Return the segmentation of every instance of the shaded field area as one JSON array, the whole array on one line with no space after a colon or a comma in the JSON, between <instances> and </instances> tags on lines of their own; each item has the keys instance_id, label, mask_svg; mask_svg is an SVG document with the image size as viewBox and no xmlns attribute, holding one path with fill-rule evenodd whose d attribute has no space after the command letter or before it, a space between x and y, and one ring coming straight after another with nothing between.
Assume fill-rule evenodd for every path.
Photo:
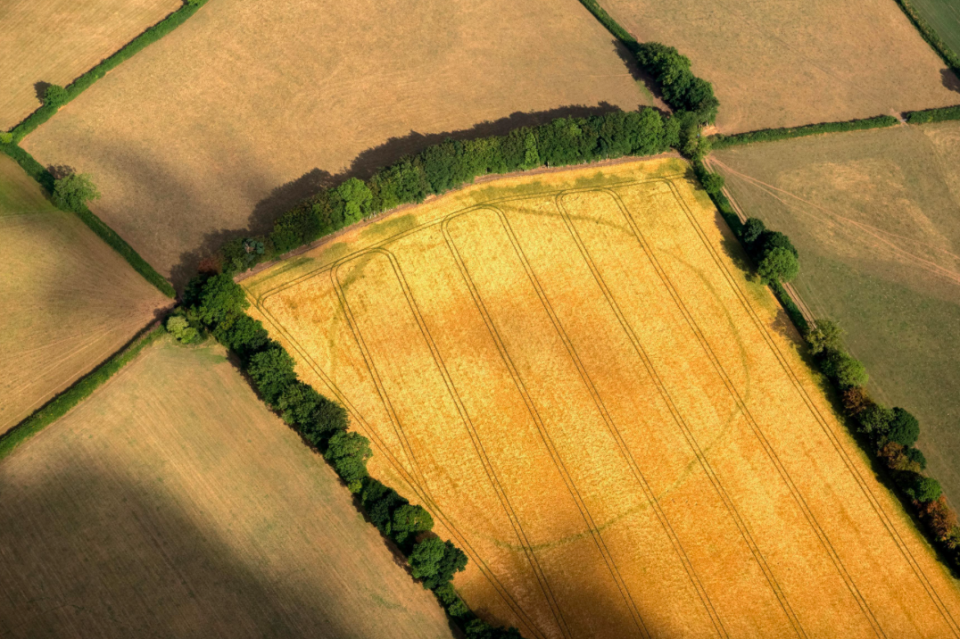
<instances>
[{"instance_id":1,"label":"shaded field area","mask_svg":"<svg viewBox=\"0 0 960 639\"><path fill-rule=\"evenodd\" d=\"M863 118L893 112L946 106L960 102L960 82L919 34L895 3L879 0L868 1L790 0L774 3L721 0L601 0L605 9L640 41L658 41L676 47L691 59L693 72L712 83L721 106L717 120L719 132L728 133Z\"/></svg>"},{"instance_id":2,"label":"shaded field area","mask_svg":"<svg viewBox=\"0 0 960 639\"><path fill-rule=\"evenodd\" d=\"M0 394L0 433L7 430L119 349L170 303L74 215L58 210L44 196L39 186L10 158L0 154L0 234L5 264L0 272L0 297L4 309L0 316Z\"/></svg>"},{"instance_id":3,"label":"shaded field area","mask_svg":"<svg viewBox=\"0 0 960 639\"><path fill-rule=\"evenodd\" d=\"M10 129L38 107L45 87L50 84L66 85L107 57L145 30L181 6L180 0L86 0L82 3L71 0L49 0L42 2L30 0L9 0L0 5L0 21L4 29L4 36L0 41L0 75L4 80L4 89L0 96L0 130Z\"/></svg>"},{"instance_id":4,"label":"shaded field area","mask_svg":"<svg viewBox=\"0 0 960 639\"><path fill-rule=\"evenodd\" d=\"M960 55L960 5L951 0L911 0L911 4L927 21L954 52Z\"/></svg>"},{"instance_id":5,"label":"shaded field area","mask_svg":"<svg viewBox=\"0 0 960 639\"><path fill-rule=\"evenodd\" d=\"M333 0L285 1L267 5L235 0L219 0L204 7L181 27L110 73L24 141L24 146L43 164L68 165L93 174L104 196L92 209L155 267L180 286L192 275L201 256L249 228L261 233L281 213L340 174L364 174L449 135L488 134L570 113L583 114L616 106L631 110L654 101L622 59L626 55L577 0L541 0L520 4L503 0L411 3L365 1L347 4Z\"/></svg>"},{"instance_id":6,"label":"shaded field area","mask_svg":"<svg viewBox=\"0 0 960 639\"><path fill-rule=\"evenodd\" d=\"M0 632L6 637L291 637L453 639L444 614L431 594L412 581L401 559L391 553L375 528L365 522L334 473L261 403L218 345L183 348L166 338L148 349L97 393L0 463L0 580L7 586L0 602Z\"/></svg>"},{"instance_id":7,"label":"shaded field area","mask_svg":"<svg viewBox=\"0 0 960 639\"><path fill-rule=\"evenodd\" d=\"M851 351L865 363L871 375L870 388L885 404L903 406L920 418L923 430L919 445L952 502L960 501L960 329L960 126L956 122L837 135L739 147L713 153L711 162L727 180L728 190L746 214L763 219L771 227L787 233L801 253L801 273L794 285L815 315L836 319L847 331Z\"/></svg>"},{"instance_id":8,"label":"shaded field area","mask_svg":"<svg viewBox=\"0 0 960 639\"><path fill-rule=\"evenodd\" d=\"M492 620L518 626L528 638L629 637L959 637L960 591L897 503L877 481L798 354L798 336L766 288L747 279L739 246L681 160L667 159L506 179L473 187L370 225L244 280L255 314L298 360L298 375L347 406L354 426L375 444L370 473L431 510L440 536L450 536L473 560L454 582L470 606Z\"/></svg>"}]
</instances>

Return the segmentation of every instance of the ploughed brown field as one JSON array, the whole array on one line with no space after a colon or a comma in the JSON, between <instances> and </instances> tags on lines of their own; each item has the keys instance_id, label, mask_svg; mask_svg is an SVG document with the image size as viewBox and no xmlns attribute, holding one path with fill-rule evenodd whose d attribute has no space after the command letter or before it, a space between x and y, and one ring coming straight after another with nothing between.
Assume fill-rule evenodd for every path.
<instances>
[{"instance_id":1,"label":"ploughed brown field","mask_svg":"<svg viewBox=\"0 0 960 639\"><path fill-rule=\"evenodd\" d=\"M0 274L0 370L0 433L6 431L117 351L154 319L155 313L171 303L74 215L54 208L38 186L10 157L0 154L0 243L4 262Z\"/></svg>"},{"instance_id":2,"label":"ploughed brown field","mask_svg":"<svg viewBox=\"0 0 960 639\"><path fill-rule=\"evenodd\" d=\"M195 273L200 256L249 228L264 231L275 217L336 175L348 171L363 174L441 139L445 133L469 130L486 122L498 122L473 133L491 133L570 112L581 113L604 104L630 109L653 102L652 95L637 83L608 32L575 0L458 0L445 2L290 0L262 3L239 0L211 1L182 26L111 72L25 140L23 145L43 164L69 165L93 175L104 197L91 207L161 273L180 285Z\"/></svg>"},{"instance_id":3,"label":"ploughed brown field","mask_svg":"<svg viewBox=\"0 0 960 639\"><path fill-rule=\"evenodd\" d=\"M14 638L114 637L119 638L264 637L454 639L437 600L409 578L402 557L393 556L374 527L364 521L333 471L261 403L219 346L186 348L163 337L83 403L0 462L0 584L0 636Z\"/></svg>"},{"instance_id":4,"label":"ploughed brown field","mask_svg":"<svg viewBox=\"0 0 960 639\"><path fill-rule=\"evenodd\" d=\"M8 130L40 106L37 83L65 86L182 5L181 0L43 0L5 0L0 6L0 22L3 26L3 36L0 40L0 76L3 80L3 90L0 94L0 130Z\"/></svg>"},{"instance_id":5,"label":"ploughed brown field","mask_svg":"<svg viewBox=\"0 0 960 639\"><path fill-rule=\"evenodd\" d=\"M766 288L747 279L739 247L704 193L693 186L686 163L672 158L521 176L478 185L344 233L319 247L244 280L255 314L295 356L300 376L348 407L354 427L373 441L372 474L433 511L439 533L467 550L472 563L454 582L469 605L490 620L517 626L530 638L711 637L960 637L960 591L892 496L879 484L799 355L799 338Z\"/></svg>"},{"instance_id":6,"label":"ploughed brown field","mask_svg":"<svg viewBox=\"0 0 960 639\"><path fill-rule=\"evenodd\" d=\"M855 119L901 111L947 106L960 103L960 82L920 35L893 0L782 0L775 2L737 2L730 0L600 0L600 4L626 29L641 41L657 41L676 47L692 60L692 71L712 83L721 105L716 127L725 133Z\"/></svg>"},{"instance_id":7,"label":"ploughed brown field","mask_svg":"<svg viewBox=\"0 0 960 639\"><path fill-rule=\"evenodd\" d=\"M746 213L787 234L800 251L801 273L793 285L814 315L833 319L846 329L848 345L871 373L869 388L884 404L904 406L921 420L921 448L928 460L931 474L939 479L952 503L960 503L960 365L960 123L952 122L823 136L730 148L711 154L710 162L725 178L730 194Z\"/></svg>"}]
</instances>

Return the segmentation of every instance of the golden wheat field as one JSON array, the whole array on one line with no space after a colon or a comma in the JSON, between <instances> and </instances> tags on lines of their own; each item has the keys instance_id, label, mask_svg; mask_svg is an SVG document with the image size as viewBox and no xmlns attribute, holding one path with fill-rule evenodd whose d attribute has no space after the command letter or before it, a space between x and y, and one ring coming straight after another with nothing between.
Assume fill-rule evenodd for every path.
<instances>
[{"instance_id":1,"label":"golden wheat field","mask_svg":"<svg viewBox=\"0 0 960 639\"><path fill-rule=\"evenodd\" d=\"M739 247L704 194L687 178L688 164L668 158L516 177L480 184L356 229L244 281L256 315L297 358L300 376L348 407L355 428L374 441L371 473L432 510L439 532L469 552L471 566L454 581L469 605L491 621L515 625L528 637L543 639L646 637L960 637L960 593L902 510L881 485L839 422L798 352L798 337L769 293L738 268Z\"/></svg>"}]
</instances>

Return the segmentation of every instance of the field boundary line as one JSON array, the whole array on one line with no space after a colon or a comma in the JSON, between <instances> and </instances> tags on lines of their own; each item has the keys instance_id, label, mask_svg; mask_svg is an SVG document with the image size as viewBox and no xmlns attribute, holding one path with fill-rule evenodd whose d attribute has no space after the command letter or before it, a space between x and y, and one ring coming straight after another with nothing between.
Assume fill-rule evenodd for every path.
<instances>
[{"instance_id":1,"label":"field boundary line","mask_svg":"<svg viewBox=\"0 0 960 639\"><path fill-rule=\"evenodd\" d=\"M569 213L562 202L563 198L576 193L584 192L603 193L595 189L569 190L556 196L555 204L588 267L621 326L668 409L674 422L681 431L689 447L717 493L762 571L787 618L799 636L806 637L806 633L775 576L738 509L724 487L722 482L710 463L689 426L684 419L637 335L623 313L575 227ZM620 206L615 198L611 198L615 205Z\"/></svg>"},{"instance_id":2,"label":"field boundary line","mask_svg":"<svg viewBox=\"0 0 960 639\"><path fill-rule=\"evenodd\" d=\"M939 595L906 545L889 516L871 491L849 456L841 441L810 397L796 373L772 338L741 290L736 285L728 269L710 245L698 220L691 213L685 203L681 199L681 209L703 244L723 277L736 296L782 368L796 391L831 443L847 470L853 478L905 559L955 636L960 638L960 629L943 603Z\"/></svg>"},{"instance_id":3,"label":"field boundary line","mask_svg":"<svg viewBox=\"0 0 960 639\"><path fill-rule=\"evenodd\" d=\"M743 400L684 301L663 268L629 210L617 193L607 190L610 195L615 198L652 266L678 308L724 386L746 419L748 425L760 443L762 448L780 476L841 576L877 635L881 637L886 637L868 604L844 566L839 556L790 476ZM686 212L686 207L674 185L671 182L668 186L682 211Z\"/></svg>"},{"instance_id":4,"label":"field boundary line","mask_svg":"<svg viewBox=\"0 0 960 639\"><path fill-rule=\"evenodd\" d=\"M386 444L375 429L367 421L349 398L313 359L302 345L294 338L265 305L257 301L256 306L267 320L287 341L300 356L304 362L328 388L335 397L346 409L365 436L371 439L391 465L421 501L430 507L432 512L451 533L474 560L482 574L486 577L501 598L514 613L527 624L535 637L546 639L482 557L432 498L427 487L418 480L393 453L391 447ZM329 270L332 266L328 265L323 270Z\"/></svg>"},{"instance_id":5,"label":"field boundary line","mask_svg":"<svg viewBox=\"0 0 960 639\"><path fill-rule=\"evenodd\" d=\"M424 486L428 484L419 463L414 456L413 449L381 379L378 370L350 306L339 278L339 269L348 263L375 252L387 257L403 293L407 305L430 352L436 366L455 405L489 481L499 499L538 581L561 631L566 636L572 636L553 591L508 496L493 467L455 386L424 321L397 259L393 253L384 247L375 247L343 259L332 270L341 305L348 318L369 372L374 379L378 392L398 435L405 446L410 449L407 453L417 468Z\"/></svg>"},{"instance_id":6,"label":"field boundary line","mask_svg":"<svg viewBox=\"0 0 960 639\"><path fill-rule=\"evenodd\" d=\"M718 634L723 637L728 636L720 618L665 513L632 454L601 396L548 298L526 255L523 250L505 212L500 209L495 209L508 234L514 249L550 320L575 366L600 415L616 443L619 452L635 477L663 529L678 555L680 561L699 596ZM559 199L570 191L564 191L554 196Z\"/></svg>"},{"instance_id":7,"label":"field boundary line","mask_svg":"<svg viewBox=\"0 0 960 639\"><path fill-rule=\"evenodd\" d=\"M444 218L441 225L443 236L477 308L482 317L502 359L509 371L515 385L547 448L554 463L576 504L605 563L634 617L634 621L642 634L649 639L650 635L627 589L597 526L575 483L558 452L534 403L493 321L449 231L448 225L453 219L486 207L476 207L470 210L458 212Z\"/></svg>"}]
</instances>

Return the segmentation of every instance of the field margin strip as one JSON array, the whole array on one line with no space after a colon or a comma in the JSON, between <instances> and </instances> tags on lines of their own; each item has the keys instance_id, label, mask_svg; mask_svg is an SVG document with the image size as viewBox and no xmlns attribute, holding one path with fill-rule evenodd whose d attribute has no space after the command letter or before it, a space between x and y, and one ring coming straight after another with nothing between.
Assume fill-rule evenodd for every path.
<instances>
[{"instance_id":1,"label":"field margin strip","mask_svg":"<svg viewBox=\"0 0 960 639\"><path fill-rule=\"evenodd\" d=\"M65 211L79 217L83 223L123 258L138 273L165 295L170 298L176 298L176 292L171 283L159 273L117 233L88 208L85 204L79 211L69 210ZM25 150L15 143L5 144L0 143L0 150L13 159L49 194L53 193L55 180L53 175Z\"/></svg>"},{"instance_id":2,"label":"field margin strip","mask_svg":"<svg viewBox=\"0 0 960 639\"><path fill-rule=\"evenodd\" d=\"M922 37L938 54L947 65L960 77L960 55L953 51L950 47L927 22L912 5L909 0L894 0L919 32Z\"/></svg>"},{"instance_id":3,"label":"field margin strip","mask_svg":"<svg viewBox=\"0 0 960 639\"><path fill-rule=\"evenodd\" d=\"M64 415L106 382L132 360L147 346L153 343L166 332L159 321L155 321L142 330L122 349L90 372L79 379L25 419L0 436L0 461L22 443Z\"/></svg>"},{"instance_id":4,"label":"field margin strip","mask_svg":"<svg viewBox=\"0 0 960 639\"><path fill-rule=\"evenodd\" d=\"M18 143L26 136L57 113L60 107L74 99L108 72L149 45L176 29L201 8L209 0L184 0L183 5L162 20L150 27L118 50L78 77L65 87L67 96L63 104L56 106L44 104L11 129L13 141Z\"/></svg>"}]
</instances>

